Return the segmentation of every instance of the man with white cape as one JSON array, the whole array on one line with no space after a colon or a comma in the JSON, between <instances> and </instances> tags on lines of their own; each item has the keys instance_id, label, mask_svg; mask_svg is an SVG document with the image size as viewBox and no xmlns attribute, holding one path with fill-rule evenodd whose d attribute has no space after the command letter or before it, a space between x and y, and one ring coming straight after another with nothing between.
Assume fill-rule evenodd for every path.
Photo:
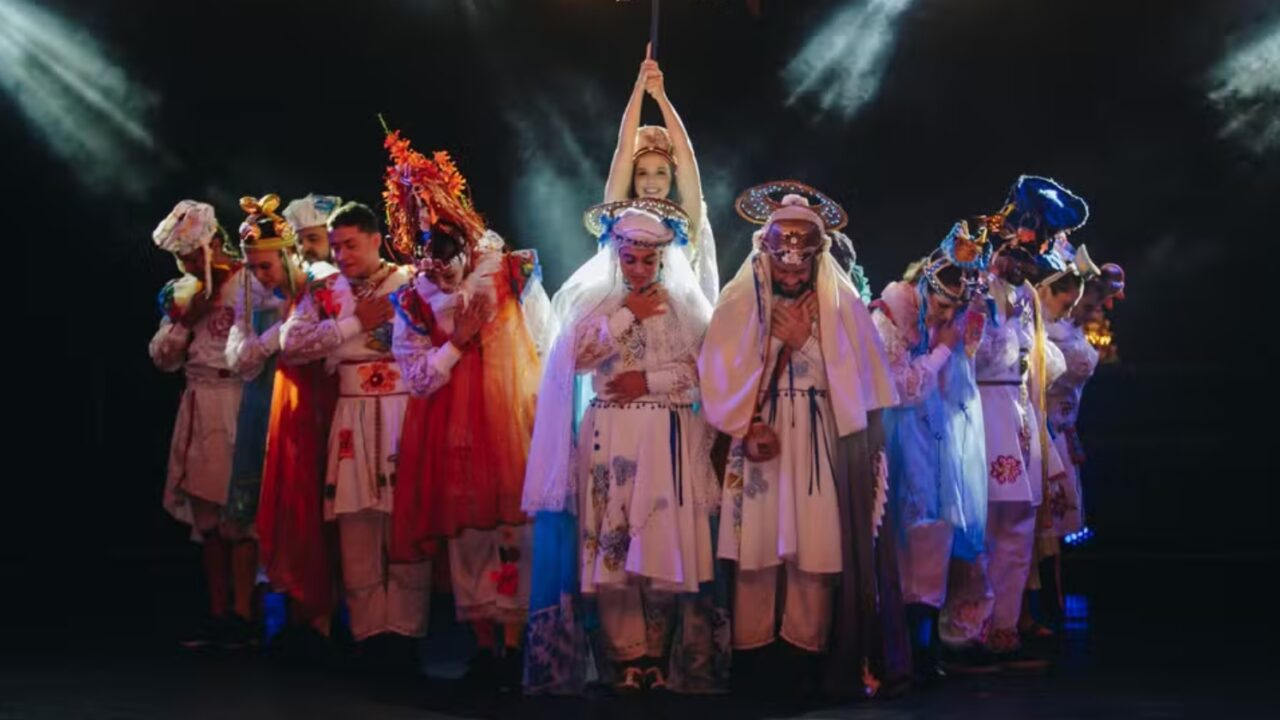
<instances>
[{"instance_id":1,"label":"man with white cape","mask_svg":"<svg viewBox=\"0 0 1280 720\"><path fill-rule=\"evenodd\" d=\"M698 362L703 412L709 423L734 438L725 477L718 553L738 564L733 606L735 673L759 654L742 652L772 646L800 685L840 695L872 693L909 681L910 659L895 559L894 532L885 527L886 465L880 411L898 402L883 345L857 290L829 252L832 234L848 222L843 208L817 190L795 181L777 181L747 190L736 202L740 216L764 227L753 235L753 251L719 297Z\"/></svg>"}]
</instances>

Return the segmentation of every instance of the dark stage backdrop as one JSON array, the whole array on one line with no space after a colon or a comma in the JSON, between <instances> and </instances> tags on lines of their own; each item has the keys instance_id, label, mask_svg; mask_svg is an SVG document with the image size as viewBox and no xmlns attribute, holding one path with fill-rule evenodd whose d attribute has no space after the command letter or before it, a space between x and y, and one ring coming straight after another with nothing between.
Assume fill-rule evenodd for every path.
<instances>
[{"instance_id":1,"label":"dark stage backdrop","mask_svg":"<svg viewBox=\"0 0 1280 720\"><path fill-rule=\"evenodd\" d=\"M731 211L736 192L759 181L789 176L808 181L846 204L857 249L877 292L964 214L995 209L1020 171L1054 176L1090 200L1093 217L1079 237L1099 260L1123 263L1131 284L1113 319L1122 363L1101 368L1086 392L1081 426L1090 455L1085 474L1094 552L1257 551L1275 548L1270 429L1274 321L1253 310L1275 306L1270 257L1278 193L1275 56L1262 66L1262 100L1213 94L1249 80L1221 72L1235 52L1277 31L1278 14L1263 1L1063 2L1012 0L764 1L757 14L742 0L666 0L659 53L669 95L683 115L698 153L726 280L744 258L751 228ZM578 217L601 193L616 129L648 37L648 3L594 0L93 2L0 0L4 221L10 276L23 275L22 300L9 303L9 432L5 527L3 553L67 559L97 547L105 558L185 552L184 533L159 508L169 434L182 380L153 370L145 350L158 318L154 296L175 265L151 245L150 230L183 196L212 200L228 229L240 223L236 197L275 191L288 199L312 190L375 203L384 162L377 112L424 149L449 149L470 179L477 205L509 241L540 250L550 291L593 249Z\"/></svg>"}]
</instances>

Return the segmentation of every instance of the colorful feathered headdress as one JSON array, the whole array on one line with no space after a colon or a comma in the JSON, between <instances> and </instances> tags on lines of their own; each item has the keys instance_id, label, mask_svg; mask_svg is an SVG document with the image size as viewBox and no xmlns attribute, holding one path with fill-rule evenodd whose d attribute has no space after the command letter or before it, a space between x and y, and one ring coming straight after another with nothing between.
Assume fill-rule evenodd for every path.
<instances>
[{"instance_id":1,"label":"colorful feathered headdress","mask_svg":"<svg viewBox=\"0 0 1280 720\"><path fill-rule=\"evenodd\" d=\"M384 198L388 231L393 250L405 259L422 260L428 257L433 233L442 231L444 226L450 226L470 251L486 232L486 225L472 205L465 179L446 151L435 151L430 158L411 148L409 140L402 137L398 131L388 131L384 144L389 153L391 162L385 174Z\"/></svg>"}]
</instances>

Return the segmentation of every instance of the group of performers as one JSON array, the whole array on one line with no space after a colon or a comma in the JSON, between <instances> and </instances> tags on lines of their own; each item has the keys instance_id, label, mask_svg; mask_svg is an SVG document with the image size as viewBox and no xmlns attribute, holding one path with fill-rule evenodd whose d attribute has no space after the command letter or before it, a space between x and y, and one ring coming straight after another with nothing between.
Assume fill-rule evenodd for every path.
<instances>
[{"instance_id":1,"label":"group of performers","mask_svg":"<svg viewBox=\"0 0 1280 720\"><path fill-rule=\"evenodd\" d=\"M944 674L1044 666L1059 602L1061 538L1083 527L1077 407L1099 356L1084 332L1123 291L1122 269L1097 265L1070 239L1088 219L1085 201L1052 179L1024 175L991 211L967 215L872 303L837 201L798 181L771 181L743 192L735 210L756 226L747 259L723 288L694 150L655 61L646 59L626 107L602 202L583 219L599 250L548 298L535 251L516 249L487 225L448 153L422 154L397 132L389 132L382 218L366 205L316 193L283 205L278 196L244 197L237 243L206 203L183 199L152 234L184 272L160 292L162 320L149 349L158 368L187 377L173 434L163 505L200 541L210 607L191 644L249 645L261 634L253 593L260 572L289 602L287 636L323 643L336 626L349 633L361 658L386 670L414 666L434 594L451 593L456 615L475 635L470 678L510 691L575 694L597 681L625 693L665 689L693 694L781 686L840 695L890 694ZM666 127L639 125L646 96L657 103Z\"/></svg>"}]
</instances>

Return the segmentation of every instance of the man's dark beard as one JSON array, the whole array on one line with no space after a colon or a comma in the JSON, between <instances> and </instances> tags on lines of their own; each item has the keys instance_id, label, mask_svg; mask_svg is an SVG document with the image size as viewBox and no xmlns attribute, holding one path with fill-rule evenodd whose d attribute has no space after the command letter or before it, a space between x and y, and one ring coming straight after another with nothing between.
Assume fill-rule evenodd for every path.
<instances>
[{"instance_id":1,"label":"man's dark beard","mask_svg":"<svg viewBox=\"0 0 1280 720\"><path fill-rule=\"evenodd\" d=\"M781 297L789 299L795 299L800 297L812 288L812 282L807 282L799 286L794 290L788 290L776 281L773 285L774 294Z\"/></svg>"}]
</instances>

